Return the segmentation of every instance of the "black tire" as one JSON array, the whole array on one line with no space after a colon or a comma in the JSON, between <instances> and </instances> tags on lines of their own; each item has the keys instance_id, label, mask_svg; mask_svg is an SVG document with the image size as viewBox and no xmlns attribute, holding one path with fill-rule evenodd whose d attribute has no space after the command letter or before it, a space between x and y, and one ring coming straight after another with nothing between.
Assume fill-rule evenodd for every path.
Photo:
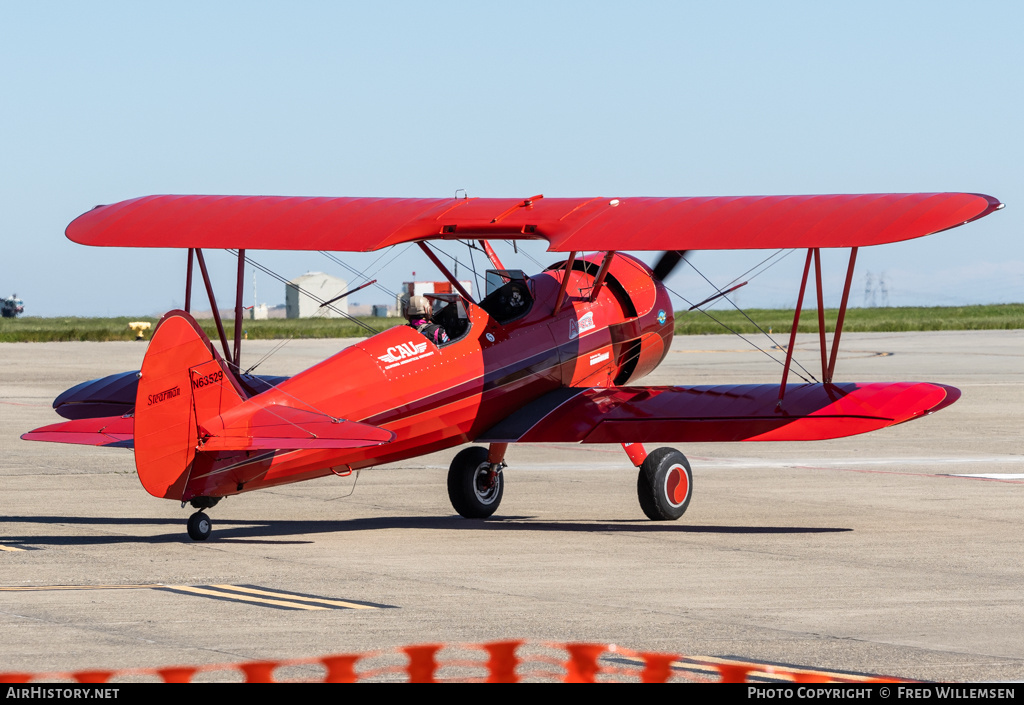
<instances>
[{"instance_id":1,"label":"black tire","mask_svg":"<svg viewBox=\"0 0 1024 705\"><path fill-rule=\"evenodd\" d=\"M645 515L653 521L678 520L685 512L692 496L693 487L692 472L686 457L679 451L668 447L657 449L649 454L641 466L638 474L637 491L640 505Z\"/></svg>"},{"instance_id":2,"label":"black tire","mask_svg":"<svg viewBox=\"0 0 1024 705\"><path fill-rule=\"evenodd\" d=\"M450 465L447 482L448 494L453 507L462 517L480 519L489 517L497 510L503 495L503 472L495 475L491 484L486 484L490 479L488 456L488 450L483 447L475 446L464 449L457 454Z\"/></svg>"},{"instance_id":3,"label":"black tire","mask_svg":"<svg viewBox=\"0 0 1024 705\"><path fill-rule=\"evenodd\" d=\"M196 512L190 516L187 526L188 536L195 541L205 541L210 535L212 531L212 524L208 516L202 512Z\"/></svg>"}]
</instances>

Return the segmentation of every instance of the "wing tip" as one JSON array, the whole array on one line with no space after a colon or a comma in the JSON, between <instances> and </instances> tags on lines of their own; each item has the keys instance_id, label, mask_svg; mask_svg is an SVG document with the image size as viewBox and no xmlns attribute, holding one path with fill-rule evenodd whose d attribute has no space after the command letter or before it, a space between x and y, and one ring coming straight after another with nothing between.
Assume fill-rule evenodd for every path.
<instances>
[{"instance_id":1,"label":"wing tip","mask_svg":"<svg viewBox=\"0 0 1024 705\"><path fill-rule=\"evenodd\" d=\"M979 214L964 222L969 223L984 217L994 212L1005 208L1005 204L998 199L987 194L975 193L969 194L986 200L987 205Z\"/></svg>"},{"instance_id":2,"label":"wing tip","mask_svg":"<svg viewBox=\"0 0 1024 705\"><path fill-rule=\"evenodd\" d=\"M944 389L946 393L942 401L935 405L924 411L922 415L929 415L941 410L953 404L961 398L962 392L958 388L948 385L933 383L933 386Z\"/></svg>"}]
</instances>

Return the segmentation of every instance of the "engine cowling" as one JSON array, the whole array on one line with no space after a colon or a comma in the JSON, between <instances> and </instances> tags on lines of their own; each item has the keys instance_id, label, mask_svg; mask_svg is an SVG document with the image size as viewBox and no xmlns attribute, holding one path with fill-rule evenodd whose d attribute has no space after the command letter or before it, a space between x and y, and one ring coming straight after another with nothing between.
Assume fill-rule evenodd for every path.
<instances>
[{"instance_id":1,"label":"engine cowling","mask_svg":"<svg viewBox=\"0 0 1024 705\"><path fill-rule=\"evenodd\" d=\"M653 270L640 260L624 253L617 253L611 262L600 297L618 309L622 321L609 326L613 348L615 369L610 382L618 386L639 380L657 367L669 350L674 331L674 317L668 291L653 276ZM595 254L573 262L573 269L595 278L599 270L604 254ZM549 271L564 267L564 260L549 267Z\"/></svg>"}]
</instances>

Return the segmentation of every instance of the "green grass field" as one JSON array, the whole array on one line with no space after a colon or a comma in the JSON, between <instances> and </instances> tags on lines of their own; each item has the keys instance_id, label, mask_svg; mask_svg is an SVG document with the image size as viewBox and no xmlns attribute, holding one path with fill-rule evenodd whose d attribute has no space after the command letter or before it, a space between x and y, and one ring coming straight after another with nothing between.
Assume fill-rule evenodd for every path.
<instances>
[{"instance_id":1,"label":"green grass field","mask_svg":"<svg viewBox=\"0 0 1024 705\"><path fill-rule=\"evenodd\" d=\"M980 306L848 309L844 328L848 332L879 332L947 330L1024 329L1024 303ZM59 318L24 317L16 319L0 319L0 342L93 341L132 340L137 336L128 327L129 321L148 321L155 325L157 318L148 317L90 318ZM243 330L248 339L321 338L366 337L365 329L346 319L273 319L264 321L244 321ZM676 335L718 334L733 331L746 334L756 332L756 327L736 309L714 309L708 313L720 322L701 312L676 312ZM794 311L753 309L745 313L762 328L780 334L790 332ZM402 323L401 319L365 317L358 319L378 332ZM815 332L817 328L817 310L804 310L799 327L799 332ZM218 338L214 320L202 320L201 324L211 340ZM826 329L834 330L837 310L826 310ZM233 337L233 322L227 321L225 325L229 339ZM144 335L147 340L151 335L151 330Z\"/></svg>"},{"instance_id":2,"label":"green grass field","mask_svg":"<svg viewBox=\"0 0 1024 705\"><path fill-rule=\"evenodd\" d=\"M1024 304L993 305L956 307L853 308L847 310L843 332L892 332L948 330L1024 329ZM758 330L743 314L734 309L717 309L707 312L721 323L700 312L676 312L675 334L686 335L728 333L722 324L739 333L753 333ZM779 333L789 333L793 322L793 310L750 309L744 312L763 329ZM802 311L798 332L810 333L818 331L817 309ZM826 331L834 331L838 310L825 309Z\"/></svg>"},{"instance_id":3,"label":"green grass field","mask_svg":"<svg viewBox=\"0 0 1024 705\"><path fill-rule=\"evenodd\" d=\"M0 342L91 341L134 340L137 336L129 327L129 322L148 321L154 328L159 318L144 317L92 318L58 318L24 317L16 319L0 319ZM346 319L275 319L263 321L243 321L243 333L248 339L335 338L365 337L370 334L364 328ZM399 319L362 317L358 319L376 331L381 331L404 322ZM213 319L203 319L198 322L210 338L215 340L219 337ZM230 320L224 322L228 339L233 339L234 324ZM152 334L152 328L143 334L148 341Z\"/></svg>"}]
</instances>

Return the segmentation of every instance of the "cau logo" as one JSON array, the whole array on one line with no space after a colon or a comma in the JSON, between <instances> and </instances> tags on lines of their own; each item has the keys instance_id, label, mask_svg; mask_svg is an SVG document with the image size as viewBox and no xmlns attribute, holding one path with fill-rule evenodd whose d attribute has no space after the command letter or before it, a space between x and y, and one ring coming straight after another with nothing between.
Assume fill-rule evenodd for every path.
<instances>
[{"instance_id":1,"label":"cau logo","mask_svg":"<svg viewBox=\"0 0 1024 705\"><path fill-rule=\"evenodd\" d=\"M377 357L386 365L386 369L424 357L430 356L434 352L423 354L426 350L427 346L426 342L419 343L409 342L387 348L386 354Z\"/></svg>"}]
</instances>

